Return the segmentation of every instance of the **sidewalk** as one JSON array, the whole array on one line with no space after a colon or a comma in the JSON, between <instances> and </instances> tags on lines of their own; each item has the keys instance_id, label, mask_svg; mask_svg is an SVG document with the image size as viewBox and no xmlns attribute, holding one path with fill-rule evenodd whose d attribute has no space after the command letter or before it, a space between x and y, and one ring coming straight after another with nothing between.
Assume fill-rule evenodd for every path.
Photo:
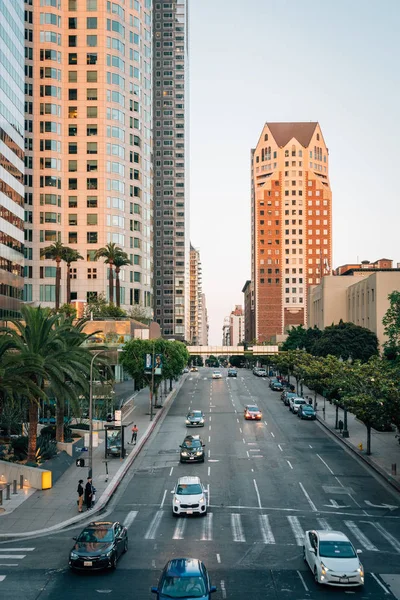
<instances>
[{"instance_id":1,"label":"sidewalk","mask_svg":"<svg viewBox=\"0 0 400 600\"><path fill-rule=\"evenodd\" d=\"M343 437L338 429L335 429L336 415L336 406L323 398L321 395L317 394L317 420L344 444L374 469L400 492L400 445L395 432L379 432L373 429L371 433L371 455L366 455L367 441L367 431L365 425L360 421L351 413L347 411L347 420L349 435L348 439ZM303 397L308 396L312 398L314 406L314 391L310 390L304 385L303 392ZM339 408L338 415L338 420L344 421L344 411ZM397 464L397 475L392 474L392 464ZM295 380L291 377L291 382L295 385ZM362 444L362 450L360 450L359 444Z\"/></svg>"},{"instance_id":2,"label":"sidewalk","mask_svg":"<svg viewBox=\"0 0 400 600\"><path fill-rule=\"evenodd\" d=\"M135 397L124 405L123 416L123 424L128 425L125 429L126 436L125 445L127 452L125 459L117 457L107 459L108 471L107 476L104 452L104 431L99 431L99 446L93 449L93 484L96 489L96 503L93 509L79 514L77 508L77 488L79 479L83 479L85 485L88 473L88 452L82 453L82 458L85 458L85 468L79 468L73 463L58 480L50 490L36 490L21 504L10 513L5 505L6 512L0 514L0 538L17 537L50 530L56 530L84 519L104 508L110 499L132 463L160 419L164 418L172 401L185 379L183 376L180 381L175 383L173 391L164 399L163 408L154 411L154 419L150 423L149 408L149 390L146 388L137 393ZM130 444L132 422L138 426L138 434L136 446Z\"/></svg>"}]
</instances>

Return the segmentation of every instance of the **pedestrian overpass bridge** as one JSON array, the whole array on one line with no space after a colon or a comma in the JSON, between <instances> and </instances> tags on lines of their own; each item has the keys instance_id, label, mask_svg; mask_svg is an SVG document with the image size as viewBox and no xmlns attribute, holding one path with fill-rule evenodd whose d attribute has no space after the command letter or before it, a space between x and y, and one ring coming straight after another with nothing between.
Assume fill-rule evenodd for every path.
<instances>
[{"instance_id":1,"label":"pedestrian overpass bridge","mask_svg":"<svg viewBox=\"0 0 400 600\"><path fill-rule=\"evenodd\" d=\"M279 349L278 345L273 345L269 346L263 345L261 346L250 346L246 349L242 346L188 346L187 349L190 355L195 356L208 356L212 355L217 356L227 356L250 355L258 356L265 355L274 355L279 353Z\"/></svg>"}]
</instances>

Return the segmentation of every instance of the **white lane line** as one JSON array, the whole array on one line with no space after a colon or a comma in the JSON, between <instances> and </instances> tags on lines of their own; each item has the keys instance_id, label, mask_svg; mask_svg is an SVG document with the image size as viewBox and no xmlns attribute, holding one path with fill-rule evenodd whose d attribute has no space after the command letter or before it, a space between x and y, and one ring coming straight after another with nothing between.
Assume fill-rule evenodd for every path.
<instances>
[{"instance_id":1,"label":"white lane line","mask_svg":"<svg viewBox=\"0 0 400 600\"><path fill-rule=\"evenodd\" d=\"M370 522L370 524L376 528L381 534L392 546L396 551L396 552L400 553L400 544L398 540L383 527L380 523Z\"/></svg>"},{"instance_id":2,"label":"white lane line","mask_svg":"<svg viewBox=\"0 0 400 600\"><path fill-rule=\"evenodd\" d=\"M304 532L298 518L294 516L288 516L287 518L295 538L298 546L302 546L304 541Z\"/></svg>"},{"instance_id":3,"label":"white lane line","mask_svg":"<svg viewBox=\"0 0 400 600\"><path fill-rule=\"evenodd\" d=\"M31 552L35 550L35 548L15 548L17 547L7 548L1 547L0 553L1 552Z\"/></svg>"},{"instance_id":4,"label":"white lane line","mask_svg":"<svg viewBox=\"0 0 400 600\"><path fill-rule=\"evenodd\" d=\"M241 515L237 513L231 513L231 523L233 538L234 542L244 542L246 541L243 530L241 520Z\"/></svg>"},{"instance_id":5,"label":"white lane line","mask_svg":"<svg viewBox=\"0 0 400 600\"><path fill-rule=\"evenodd\" d=\"M248 442L248 445L255 445L258 443L256 442Z\"/></svg>"},{"instance_id":6,"label":"white lane line","mask_svg":"<svg viewBox=\"0 0 400 600\"><path fill-rule=\"evenodd\" d=\"M4 581L6 577L6 575L0 575L0 582Z\"/></svg>"},{"instance_id":7,"label":"white lane line","mask_svg":"<svg viewBox=\"0 0 400 600\"><path fill-rule=\"evenodd\" d=\"M128 530L129 528L135 519L138 513L138 511L130 511L124 521L124 525Z\"/></svg>"},{"instance_id":8,"label":"white lane line","mask_svg":"<svg viewBox=\"0 0 400 600\"><path fill-rule=\"evenodd\" d=\"M178 539L184 539L184 532L187 520L184 518L179 518L178 522L177 522L173 536L173 539L177 540Z\"/></svg>"},{"instance_id":9,"label":"white lane line","mask_svg":"<svg viewBox=\"0 0 400 600\"><path fill-rule=\"evenodd\" d=\"M211 468L212 467L208 466L208 478L210 476L210 472Z\"/></svg>"},{"instance_id":10,"label":"white lane line","mask_svg":"<svg viewBox=\"0 0 400 600\"><path fill-rule=\"evenodd\" d=\"M213 537L212 521L213 517L213 513L208 512L204 518L203 516L202 527L202 535L201 540L204 541L212 541Z\"/></svg>"},{"instance_id":11,"label":"white lane line","mask_svg":"<svg viewBox=\"0 0 400 600\"><path fill-rule=\"evenodd\" d=\"M253 481L257 497L259 508L262 508L262 506L259 492L256 480L254 478Z\"/></svg>"},{"instance_id":12,"label":"white lane line","mask_svg":"<svg viewBox=\"0 0 400 600\"><path fill-rule=\"evenodd\" d=\"M209 426L209 430L211 431L211 423Z\"/></svg>"},{"instance_id":13,"label":"white lane line","mask_svg":"<svg viewBox=\"0 0 400 600\"><path fill-rule=\"evenodd\" d=\"M6 554L0 554L0 560L3 559L22 559L26 557L26 556L24 553L23 555L13 554L8 555Z\"/></svg>"},{"instance_id":14,"label":"white lane line","mask_svg":"<svg viewBox=\"0 0 400 600\"><path fill-rule=\"evenodd\" d=\"M208 442L210 443L211 439L210 435L208 438Z\"/></svg>"},{"instance_id":15,"label":"white lane line","mask_svg":"<svg viewBox=\"0 0 400 600\"><path fill-rule=\"evenodd\" d=\"M374 573L370 572L371 575L381 587L385 592L386 594L390 594L390 592L383 584Z\"/></svg>"},{"instance_id":16,"label":"white lane line","mask_svg":"<svg viewBox=\"0 0 400 600\"><path fill-rule=\"evenodd\" d=\"M237 417L237 423L239 423L239 419Z\"/></svg>"},{"instance_id":17,"label":"white lane line","mask_svg":"<svg viewBox=\"0 0 400 600\"><path fill-rule=\"evenodd\" d=\"M210 458L210 448L208 451L208 458Z\"/></svg>"},{"instance_id":18,"label":"white lane line","mask_svg":"<svg viewBox=\"0 0 400 600\"><path fill-rule=\"evenodd\" d=\"M225 586L225 584L224 580L221 580L220 583L222 599L225 600L227 598L227 594Z\"/></svg>"},{"instance_id":19,"label":"white lane line","mask_svg":"<svg viewBox=\"0 0 400 600\"><path fill-rule=\"evenodd\" d=\"M275 437L275 436L273 432L271 432L272 437L276 438Z\"/></svg>"},{"instance_id":20,"label":"white lane line","mask_svg":"<svg viewBox=\"0 0 400 600\"><path fill-rule=\"evenodd\" d=\"M317 519L317 520L320 526L323 530L331 531L332 529L327 520L323 518L322 518Z\"/></svg>"},{"instance_id":21,"label":"white lane line","mask_svg":"<svg viewBox=\"0 0 400 600\"><path fill-rule=\"evenodd\" d=\"M282 453L283 451L283 450L280 444L278 444L278 448L279 448Z\"/></svg>"},{"instance_id":22,"label":"white lane line","mask_svg":"<svg viewBox=\"0 0 400 600\"><path fill-rule=\"evenodd\" d=\"M0 568L1 566L8 567L18 567L19 565L19 563L0 563Z\"/></svg>"},{"instance_id":23,"label":"white lane line","mask_svg":"<svg viewBox=\"0 0 400 600\"><path fill-rule=\"evenodd\" d=\"M240 429L240 433L242 433L242 428L240 426L239 431Z\"/></svg>"},{"instance_id":24,"label":"white lane line","mask_svg":"<svg viewBox=\"0 0 400 600\"><path fill-rule=\"evenodd\" d=\"M153 518L147 531L145 535L145 539L155 539L156 534L162 518L164 513L164 511L160 510L158 510Z\"/></svg>"},{"instance_id":25,"label":"white lane line","mask_svg":"<svg viewBox=\"0 0 400 600\"><path fill-rule=\"evenodd\" d=\"M309 445L310 448L313 448L312 445Z\"/></svg>"},{"instance_id":26,"label":"white lane line","mask_svg":"<svg viewBox=\"0 0 400 600\"><path fill-rule=\"evenodd\" d=\"M221 562L221 558L219 553L216 554L217 561L220 565Z\"/></svg>"},{"instance_id":27,"label":"white lane line","mask_svg":"<svg viewBox=\"0 0 400 600\"><path fill-rule=\"evenodd\" d=\"M361 506L349 492L347 492L348 495L353 501L357 506L357 507L361 508ZM335 478L339 484L343 489L346 489L342 482L341 482L337 476L335 476ZM363 511L365 515L367 515L369 514L364 510Z\"/></svg>"},{"instance_id":28,"label":"white lane line","mask_svg":"<svg viewBox=\"0 0 400 600\"><path fill-rule=\"evenodd\" d=\"M302 575L300 571L297 570L297 573L301 581L306 592L309 592L309 590Z\"/></svg>"},{"instance_id":29,"label":"white lane line","mask_svg":"<svg viewBox=\"0 0 400 600\"><path fill-rule=\"evenodd\" d=\"M244 437L243 440L244 445L246 443Z\"/></svg>"},{"instance_id":30,"label":"white lane line","mask_svg":"<svg viewBox=\"0 0 400 600\"><path fill-rule=\"evenodd\" d=\"M167 490L165 490L163 496L160 506L160 508L164 508L163 507L165 500L167 492Z\"/></svg>"},{"instance_id":31,"label":"white lane line","mask_svg":"<svg viewBox=\"0 0 400 600\"><path fill-rule=\"evenodd\" d=\"M170 471L169 476L172 476L173 471L174 467L171 467Z\"/></svg>"},{"instance_id":32,"label":"white lane line","mask_svg":"<svg viewBox=\"0 0 400 600\"><path fill-rule=\"evenodd\" d=\"M208 507L211 503L210 496L210 484L207 484L207 501Z\"/></svg>"},{"instance_id":33,"label":"white lane line","mask_svg":"<svg viewBox=\"0 0 400 600\"><path fill-rule=\"evenodd\" d=\"M311 499L309 495L305 489L301 482L299 482L299 486L300 486L311 508L314 512L317 512L317 509L315 505Z\"/></svg>"},{"instance_id":34,"label":"white lane line","mask_svg":"<svg viewBox=\"0 0 400 600\"><path fill-rule=\"evenodd\" d=\"M267 425L269 424L265 421L264 420L265 425Z\"/></svg>"},{"instance_id":35,"label":"white lane line","mask_svg":"<svg viewBox=\"0 0 400 600\"><path fill-rule=\"evenodd\" d=\"M249 451L246 451L248 459L249 457L250 459Z\"/></svg>"},{"instance_id":36,"label":"white lane line","mask_svg":"<svg viewBox=\"0 0 400 600\"><path fill-rule=\"evenodd\" d=\"M209 420L211 423L212 417L210 414Z\"/></svg>"},{"instance_id":37,"label":"white lane line","mask_svg":"<svg viewBox=\"0 0 400 600\"><path fill-rule=\"evenodd\" d=\"M275 539L269 522L269 518L268 515L259 515L259 519L262 537L265 544L275 544Z\"/></svg>"},{"instance_id":38,"label":"white lane line","mask_svg":"<svg viewBox=\"0 0 400 600\"><path fill-rule=\"evenodd\" d=\"M345 525L349 528L352 533L357 539L360 544L367 550L372 551L379 551L376 547L365 535L357 526L353 521L348 521L344 521Z\"/></svg>"},{"instance_id":39,"label":"white lane line","mask_svg":"<svg viewBox=\"0 0 400 600\"><path fill-rule=\"evenodd\" d=\"M290 461L288 459L287 462L290 468L293 470L293 467Z\"/></svg>"},{"instance_id":40,"label":"white lane line","mask_svg":"<svg viewBox=\"0 0 400 600\"><path fill-rule=\"evenodd\" d=\"M250 450L249 448L249 452L260 452L260 449L255 449L251 448Z\"/></svg>"},{"instance_id":41,"label":"white lane line","mask_svg":"<svg viewBox=\"0 0 400 600\"><path fill-rule=\"evenodd\" d=\"M317 456L327 468L332 475L334 475L334 473L330 467L328 465L322 458L319 454L316 454Z\"/></svg>"}]
</instances>

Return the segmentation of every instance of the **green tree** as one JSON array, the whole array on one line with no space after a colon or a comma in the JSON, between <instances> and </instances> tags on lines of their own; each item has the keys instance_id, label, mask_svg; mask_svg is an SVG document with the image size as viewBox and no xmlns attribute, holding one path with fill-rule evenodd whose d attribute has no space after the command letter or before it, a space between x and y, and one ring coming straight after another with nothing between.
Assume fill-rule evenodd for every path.
<instances>
[{"instance_id":1,"label":"green tree","mask_svg":"<svg viewBox=\"0 0 400 600\"><path fill-rule=\"evenodd\" d=\"M105 318L109 317L113 318L128 317L127 313L122 308L118 307L111 303L107 303L106 299L103 293L91 298L85 308L85 317L92 318Z\"/></svg>"},{"instance_id":2,"label":"green tree","mask_svg":"<svg viewBox=\"0 0 400 600\"><path fill-rule=\"evenodd\" d=\"M95 256L95 260L98 260L100 258L104 258L104 262L109 266L109 302L113 303L114 296L113 273L113 266L115 263L115 259L125 252L115 244L111 242L104 247L97 250Z\"/></svg>"},{"instance_id":3,"label":"green tree","mask_svg":"<svg viewBox=\"0 0 400 600\"><path fill-rule=\"evenodd\" d=\"M63 259L63 255L66 249L66 248L62 242L57 241L53 244L42 249L41 250L41 255L48 259L54 260L56 263L56 269L55 292L55 310L58 311L60 304L60 297L61 275L61 262Z\"/></svg>"},{"instance_id":4,"label":"green tree","mask_svg":"<svg viewBox=\"0 0 400 600\"><path fill-rule=\"evenodd\" d=\"M400 291L393 291L388 296L390 305L382 321L384 328L384 332L388 339L384 344L384 351L387 358L392 360L397 359L400 355Z\"/></svg>"},{"instance_id":5,"label":"green tree","mask_svg":"<svg viewBox=\"0 0 400 600\"><path fill-rule=\"evenodd\" d=\"M321 336L314 344L314 353L318 356L326 356L330 355L343 358L345 360L349 359L366 361L373 356L378 355L378 343L377 336L370 330L366 328L358 326L350 322L346 323L340 320L339 324L326 327L323 331Z\"/></svg>"},{"instance_id":6,"label":"green tree","mask_svg":"<svg viewBox=\"0 0 400 600\"><path fill-rule=\"evenodd\" d=\"M68 306L71 302L71 277L70 272L71 264L79 260L83 259L80 253L76 250L69 247L64 247L62 254L62 260L66 263L67 267L66 282L66 303Z\"/></svg>"},{"instance_id":7,"label":"green tree","mask_svg":"<svg viewBox=\"0 0 400 600\"><path fill-rule=\"evenodd\" d=\"M152 321L152 320L149 316L149 314L145 307L141 305L134 305L129 309L128 316L133 319L137 321L145 324L149 326Z\"/></svg>"},{"instance_id":8,"label":"green tree","mask_svg":"<svg viewBox=\"0 0 400 600\"><path fill-rule=\"evenodd\" d=\"M116 276L115 280L116 296L116 307L120 307L121 296L120 291L120 283L119 274L122 267L132 264L128 256L125 252L121 252L120 254L116 254L114 260L115 272Z\"/></svg>"}]
</instances>

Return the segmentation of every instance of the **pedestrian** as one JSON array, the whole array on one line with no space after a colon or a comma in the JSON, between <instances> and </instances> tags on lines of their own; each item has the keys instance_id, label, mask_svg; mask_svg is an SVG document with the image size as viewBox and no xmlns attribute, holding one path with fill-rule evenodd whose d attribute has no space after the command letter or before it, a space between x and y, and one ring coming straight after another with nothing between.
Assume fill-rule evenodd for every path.
<instances>
[{"instance_id":1,"label":"pedestrian","mask_svg":"<svg viewBox=\"0 0 400 600\"><path fill-rule=\"evenodd\" d=\"M84 497L84 489L82 483L83 485L83 479L79 480L77 491L78 495L78 502L77 500L78 507L78 511L79 513L83 512L83 508L82 508Z\"/></svg>"},{"instance_id":2,"label":"pedestrian","mask_svg":"<svg viewBox=\"0 0 400 600\"><path fill-rule=\"evenodd\" d=\"M137 436L138 432L138 429L136 424L134 424L132 428L132 435L130 444L132 444L134 441L134 445L136 445Z\"/></svg>"},{"instance_id":3,"label":"pedestrian","mask_svg":"<svg viewBox=\"0 0 400 600\"><path fill-rule=\"evenodd\" d=\"M88 476L87 481L85 488L85 503L88 511L92 506L93 491L92 478Z\"/></svg>"}]
</instances>

